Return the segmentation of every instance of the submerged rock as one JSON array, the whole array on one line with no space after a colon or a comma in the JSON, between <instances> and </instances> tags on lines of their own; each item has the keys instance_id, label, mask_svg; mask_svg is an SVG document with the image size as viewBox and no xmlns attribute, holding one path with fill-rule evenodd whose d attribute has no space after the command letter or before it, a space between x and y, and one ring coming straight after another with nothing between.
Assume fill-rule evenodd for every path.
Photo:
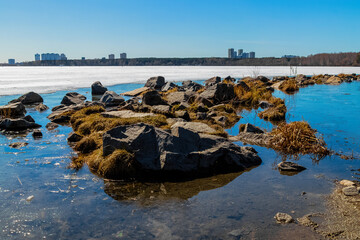
<instances>
[{"instance_id":1,"label":"submerged rock","mask_svg":"<svg viewBox=\"0 0 360 240\"><path fill-rule=\"evenodd\" d=\"M200 135L197 133L181 127L173 127L171 133L143 123L117 127L105 133L103 137L103 155L107 156L113 153L117 149L125 150L133 154L136 168L138 173L143 172L153 172L156 176L156 172L161 172L164 174L174 172L180 174L191 173L197 175L206 175L218 172L227 172L243 170L249 167L257 165L261 163L261 159L257 156L256 151L252 148L244 147L240 147L223 138L210 135ZM123 176L112 176L120 179ZM121 170L126 172L126 169Z\"/></svg>"},{"instance_id":2,"label":"submerged rock","mask_svg":"<svg viewBox=\"0 0 360 240\"><path fill-rule=\"evenodd\" d=\"M43 135L41 131L42 130L37 129L33 131L32 135L34 139L41 138L43 137Z\"/></svg>"},{"instance_id":3,"label":"submerged rock","mask_svg":"<svg viewBox=\"0 0 360 240\"><path fill-rule=\"evenodd\" d=\"M240 127L240 132L249 133L256 133L260 134L265 132L259 128L249 123L245 123L247 124L241 124Z\"/></svg>"},{"instance_id":4,"label":"submerged rock","mask_svg":"<svg viewBox=\"0 0 360 240\"><path fill-rule=\"evenodd\" d=\"M290 215L286 213L282 213L278 212L274 217L276 220L276 222L280 224L285 223L290 223L294 222L294 220Z\"/></svg>"},{"instance_id":5,"label":"submerged rock","mask_svg":"<svg viewBox=\"0 0 360 240\"><path fill-rule=\"evenodd\" d=\"M278 164L278 169L281 171L290 171L299 172L305 170L306 168L302 166L292 162L282 162Z\"/></svg>"},{"instance_id":6,"label":"submerged rock","mask_svg":"<svg viewBox=\"0 0 360 240\"><path fill-rule=\"evenodd\" d=\"M20 102L23 104L28 105L41 103L43 102L43 98L38 94L34 92L28 92L20 97L9 102L9 103L13 103Z\"/></svg>"},{"instance_id":7,"label":"submerged rock","mask_svg":"<svg viewBox=\"0 0 360 240\"><path fill-rule=\"evenodd\" d=\"M24 147L28 145L28 143L24 142L16 142L11 144L10 143L9 147L17 149L20 148Z\"/></svg>"},{"instance_id":8,"label":"submerged rock","mask_svg":"<svg viewBox=\"0 0 360 240\"><path fill-rule=\"evenodd\" d=\"M42 103L41 103L35 107L35 111L36 110L40 112L41 112L45 111L49 109L50 108Z\"/></svg>"},{"instance_id":9,"label":"submerged rock","mask_svg":"<svg viewBox=\"0 0 360 240\"><path fill-rule=\"evenodd\" d=\"M46 128L49 130L53 130L57 128L59 125L55 123L51 122L50 122L46 124Z\"/></svg>"},{"instance_id":10,"label":"submerged rock","mask_svg":"<svg viewBox=\"0 0 360 240\"><path fill-rule=\"evenodd\" d=\"M103 86L101 82L99 81L94 82L91 86L91 89L92 95L103 95L107 90L107 88Z\"/></svg>"}]
</instances>

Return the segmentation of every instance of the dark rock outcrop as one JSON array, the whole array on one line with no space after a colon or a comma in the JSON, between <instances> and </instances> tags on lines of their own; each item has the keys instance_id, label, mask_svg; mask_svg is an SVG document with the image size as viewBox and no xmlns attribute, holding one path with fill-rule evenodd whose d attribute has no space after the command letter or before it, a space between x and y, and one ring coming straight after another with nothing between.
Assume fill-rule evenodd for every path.
<instances>
[{"instance_id":1,"label":"dark rock outcrop","mask_svg":"<svg viewBox=\"0 0 360 240\"><path fill-rule=\"evenodd\" d=\"M71 143L79 142L82 138L82 136L77 134L73 132L72 132L67 139L68 142Z\"/></svg>"},{"instance_id":2,"label":"dark rock outcrop","mask_svg":"<svg viewBox=\"0 0 360 240\"><path fill-rule=\"evenodd\" d=\"M103 95L107 90L107 88L103 86L101 82L99 81L97 81L91 85L91 89L92 95Z\"/></svg>"},{"instance_id":3,"label":"dark rock outcrop","mask_svg":"<svg viewBox=\"0 0 360 240\"><path fill-rule=\"evenodd\" d=\"M232 84L219 83L208 88L203 92L199 96L210 100L215 104L227 102L235 98L234 88Z\"/></svg>"},{"instance_id":4,"label":"dark rock outcrop","mask_svg":"<svg viewBox=\"0 0 360 240\"><path fill-rule=\"evenodd\" d=\"M162 88L165 84L165 78L161 76L156 76L158 77L152 77L146 81L145 87L151 88L157 90L161 90Z\"/></svg>"},{"instance_id":5,"label":"dark rock outcrop","mask_svg":"<svg viewBox=\"0 0 360 240\"><path fill-rule=\"evenodd\" d=\"M121 96L112 91L106 91L101 98L100 101L102 103L107 107L119 106L125 102L125 99Z\"/></svg>"},{"instance_id":6,"label":"dark rock outcrop","mask_svg":"<svg viewBox=\"0 0 360 240\"><path fill-rule=\"evenodd\" d=\"M42 130L37 129L33 131L32 135L34 139L38 139L43 137L43 135L41 131Z\"/></svg>"},{"instance_id":7,"label":"dark rock outcrop","mask_svg":"<svg viewBox=\"0 0 360 240\"><path fill-rule=\"evenodd\" d=\"M221 77L217 76L215 77L213 77L205 81L205 86L208 87L209 87L221 82Z\"/></svg>"},{"instance_id":8,"label":"dark rock outcrop","mask_svg":"<svg viewBox=\"0 0 360 240\"><path fill-rule=\"evenodd\" d=\"M143 104L150 105L150 106L157 105L167 105L167 104L162 98L158 91L149 91L144 94L142 100Z\"/></svg>"},{"instance_id":9,"label":"dark rock outcrop","mask_svg":"<svg viewBox=\"0 0 360 240\"><path fill-rule=\"evenodd\" d=\"M167 82L162 88L162 89L160 90L165 92L170 90L176 87L177 87L177 85L171 82Z\"/></svg>"},{"instance_id":10,"label":"dark rock outcrop","mask_svg":"<svg viewBox=\"0 0 360 240\"><path fill-rule=\"evenodd\" d=\"M103 155L107 156L117 149L124 149L134 154L138 173L149 173L153 176L161 174L170 174L174 173L183 174L190 174L194 177L200 175L209 175L220 172L232 172L246 169L260 164L261 160L257 155L255 149L248 147L240 147L223 138L209 135L200 135L192 131L179 127L172 129L171 133L143 123L133 125L117 127L105 133L103 137ZM116 177L121 178L121 176Z\"/></svg>"},{"instance_id":11,"label":"dark rock outcrop","mask_svg":"<svg viewBox=\"0 0 360 240\"><path fill-rule=\"evenodd\" d=\"M8 131L20 131L34 128L38 128L42 126L41 125L34 123L36 122L29 121L24 118L18 118L14 119L6 118L0 120L0 129L2 129Z\"/></svg>"},{"instance_id":12,"label":"dark rock outcrop","mask_svg":"<svg viewBox=\"0 0 360 240\"><path fill-rule=\"evenodd\" d=\"M192 91L196 91L204 87L202 85L197 83L190 80L189 80L187 81L182 82L183 89L184 88Z\"/></svg>"},{"instance_id":13,"label":"dark rock outcrop","mask_svg":"<svg viewBox=\"0 0 360 240\"><path fill-rule=\"evenodd\" d=\"M24 117L26 113L26 111L25 106L20 102L16 102L18 103L11 103L7 105L1 106L0 107L0 116L3 118L17 118Z\"/></svg>"},{"instance_id":14,"label":"dark rock outcrop","mask_svg":"<svg viewBox=\"0 0 360 240\"><path fill-rule=\"evenodd\" d=\"M86 97L78 93L74 92L70 92L66 94L60 103L66 106L73 105L75 105L83 103L86 99Z\"/></svg>"},{"instance_id":15,"label":"dark rock outcrop","mask_svg":"<svg viewBox=\"0 0 360 240\"><path fill-rule=\"evenodd\" d=\"M43 98L38 94L34 92L29 92L16 99L15 99L9 102L9 103L13 103L20 102L23 104L28 105L41 103L43 102Z\"/></svg>"}]
</instances>

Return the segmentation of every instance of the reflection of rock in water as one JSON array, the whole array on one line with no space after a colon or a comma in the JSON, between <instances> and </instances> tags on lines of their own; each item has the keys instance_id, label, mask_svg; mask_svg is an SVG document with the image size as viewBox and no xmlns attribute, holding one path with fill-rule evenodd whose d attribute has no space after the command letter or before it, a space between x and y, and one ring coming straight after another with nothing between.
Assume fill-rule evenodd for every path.
<instances>
[{"instance_id":1,"label":"reflection of rock in water","mask_svg":"<svg viewBox=\"0 0 360 240\"><path fill-rule=\"evenodd\" d=\"M156 182L149 183L133 182L125 182L104 180L104 192L114 199L120 201L138 201L144 205L148 205L158 201L162 201L172 199L186 200L198 194L199 192L214 189L225 186L243 173L243 172L223 174L206 178L202 178L184 182L162 182L164 183Z\"/></svg>"}]
</instances>

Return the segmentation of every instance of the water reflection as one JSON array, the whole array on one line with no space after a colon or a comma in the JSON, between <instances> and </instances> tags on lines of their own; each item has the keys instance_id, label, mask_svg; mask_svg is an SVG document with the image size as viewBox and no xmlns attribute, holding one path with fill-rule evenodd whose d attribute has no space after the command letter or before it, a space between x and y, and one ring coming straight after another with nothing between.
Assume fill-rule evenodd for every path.
<instances>
[{"instance_id":1,"label":"water reflection","mask_svg":"<svg viewBox=\"0 0 360 240\"><path fill-rule=\"evenodd\" d=\"M108 180L104 181L104 192L114 199L120 201L135 201L142 205L152 205L162 201L175 200L186 200L198 194L202 191L206 191L222 187L228 184L245 172L241 172L225 174L222 174L210 177L197 179L189 181L183 182L128 182Z\"/></svg>"}]
</instances>

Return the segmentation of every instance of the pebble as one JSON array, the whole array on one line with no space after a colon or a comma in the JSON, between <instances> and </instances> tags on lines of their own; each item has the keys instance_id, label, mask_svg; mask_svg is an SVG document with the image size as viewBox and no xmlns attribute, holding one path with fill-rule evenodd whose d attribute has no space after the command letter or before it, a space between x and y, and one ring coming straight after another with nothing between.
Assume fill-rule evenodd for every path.
<instances>
[{"instance_id":1,"label":"pebble","mask_svg":"<svg viewBox=\"0 0 360 240\"><path fill-rule=\"evenodd\" d=\"M33 195L29 196L27 199L26 197L26 201L30 202L31 201L34 199L34 196Z\"/></svg>"}]
</instances>

